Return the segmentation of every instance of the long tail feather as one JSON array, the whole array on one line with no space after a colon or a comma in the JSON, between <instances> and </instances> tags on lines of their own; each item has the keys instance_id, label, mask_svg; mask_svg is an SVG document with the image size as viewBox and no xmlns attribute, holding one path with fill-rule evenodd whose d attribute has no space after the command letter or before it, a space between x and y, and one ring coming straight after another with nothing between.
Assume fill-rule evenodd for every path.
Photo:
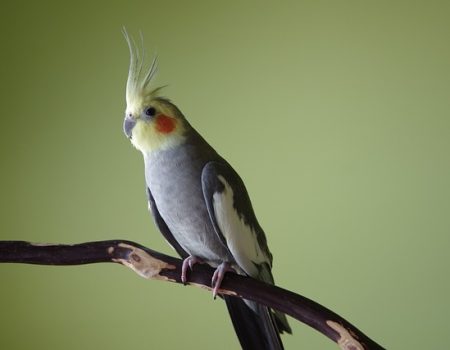
<instances>
[{"instance_id":1,"label":"long tail feather","mask_svg":"<svg viewBox=\"0 0 450 350\"><path fill-rule=\"evenodd\" d=\"M273 313L267 307L263 306L257 305L256 312L246 304L244 300L230 296L224 296L225 301L236 333L243 350L282 350L283 346Z\"/></svg>"}]
</instances>

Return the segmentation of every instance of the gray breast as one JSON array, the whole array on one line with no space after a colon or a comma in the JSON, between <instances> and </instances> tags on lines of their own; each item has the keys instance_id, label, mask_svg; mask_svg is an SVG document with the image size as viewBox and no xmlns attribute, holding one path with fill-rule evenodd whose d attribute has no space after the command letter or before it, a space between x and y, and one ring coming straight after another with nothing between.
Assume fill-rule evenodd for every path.
<instances>
[{"instance_id":1,"label":"gray breast","mask_svg":"<svg viewBox=\"0 0 450 350\"><path fill-rule=\"evenodd\" d=\"M188 253L213 263L219 263L223 261L233 261L232 257L215 232L209 217L203 195L201 180L201 173L204 165L208 160L204 159L195 151L195 146L183 145L172 149L153 153L144 157L145 161L145 172L146 182L152 193L159 212L175 238Z\"/></svg>"}]
</instances>

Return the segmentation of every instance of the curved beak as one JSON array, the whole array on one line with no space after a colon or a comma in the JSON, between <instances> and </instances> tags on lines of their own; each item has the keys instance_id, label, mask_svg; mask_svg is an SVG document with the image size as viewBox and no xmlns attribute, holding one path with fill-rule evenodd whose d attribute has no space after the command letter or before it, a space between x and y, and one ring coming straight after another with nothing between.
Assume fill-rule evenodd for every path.
<instances>
[{"instance_id":1,"label":"curved beak","mask_svg":"<svg viewBox=\"0 0 450 350\"><path fill-rule=\"evenodd\" d=\"M132 135L132 130L136 124L136 120L134 118L127 116L126 116L124 120L123 127L124 132L126 136L130 139L131 139Z\"/></svg>"}]
</instances>

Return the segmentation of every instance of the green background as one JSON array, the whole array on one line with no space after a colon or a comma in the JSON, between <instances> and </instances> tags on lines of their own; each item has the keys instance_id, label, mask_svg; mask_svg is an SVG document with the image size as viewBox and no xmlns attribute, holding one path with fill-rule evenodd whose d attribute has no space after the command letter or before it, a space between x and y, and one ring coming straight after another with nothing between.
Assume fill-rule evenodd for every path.
<instances>
[{"instance_id":1,"label":"green background","mask_svg":"<svg viewBox=\"0 0 450 350\"><path fill-rule=\"evenodd\" d=\"M133 240L167 253L172 252L155 228L147 212L142 158L122 134L128 52L121 30L123 24L136 36L142 29L148 51L159 53L160 68L157 84L170 84L164 93L176 103L192 123L240 173L246 183L275 258L274 273L278 284L318 301L348 319L381 344L392 349L447 348L449 342L450 154L450 48L450 6L448 1L402 1L180 2L148 1L63 2L33 1L3 3L0 16L1 56L1 124L0 239L68 243L117 238ZM203 290L143 280L125 268L110 263L87 266L63 267L0 265L0 341L2 349L172 349L177 348L230 349L239 347L224 306ZM336 349L335 344L311 329L291 319L294 335L283 337L287 349Z\"/></svg>"}]
</instances>

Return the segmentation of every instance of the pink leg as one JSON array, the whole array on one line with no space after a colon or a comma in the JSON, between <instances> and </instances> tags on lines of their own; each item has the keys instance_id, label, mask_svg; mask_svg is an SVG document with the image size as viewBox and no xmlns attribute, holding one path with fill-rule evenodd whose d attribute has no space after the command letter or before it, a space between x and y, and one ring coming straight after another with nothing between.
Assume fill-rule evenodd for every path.
<instances>
[{"instance_id":1,"label":"pink leg","mask_svg":"<svg viewBox=\"0 0 450 350\"><path fill-rule=\"evenodd\" d=\"M186 284L187 280L187 271L188 267L192 270L194 265L198 263L202 263L204 262L200 259L194 256L189 256L183 260L182 266L182 270L181 279L184 284Z\"/></svg>"},{"instance_id":2,"label":"pink leg","mask_svg":"<svg viewBox=\"0 0 450 350\"><path fill-rule=\"evenodd\" d=\"M213 291L213 298L215 299L216 297L221 284L226 272L231 271L231 272L235 272L234 270L228 262L223 262L218 266L213 275L211 283L212 283Z\"/></svg>"}]
</instances>

